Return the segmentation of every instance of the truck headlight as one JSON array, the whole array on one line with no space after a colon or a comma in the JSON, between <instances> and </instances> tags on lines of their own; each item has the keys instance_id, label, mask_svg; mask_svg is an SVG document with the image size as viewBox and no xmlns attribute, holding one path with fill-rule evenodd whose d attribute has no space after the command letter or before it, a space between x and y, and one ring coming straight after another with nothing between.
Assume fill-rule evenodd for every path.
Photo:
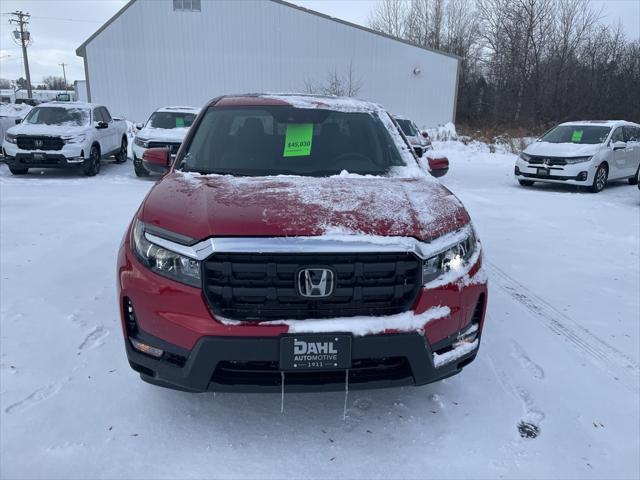
<instances>
[{"instance_id":1,"label":"truck headlight","mask_svg":"<svg viewBox=\"0 0 640 480\"><path fill-rule=\"evenodd\" d=\"M62 139L63 140L65 144L69 144L82 143L86 140L86 135L74 135L72 136L63 136Z\"/></svg>"},{"instance_id":2,"label":"truck headlight","mask_svg":"<svg viewBox=\"0 0 640 480\"><path fill-rule=\"evenodd\" d=\"M200 262L154 244L145 237L145 227L144 223L136 219L133 226L131 237L131 247L139 260L155 273L185 284L196 287L201 287L200 274Z\"/></svg>"},{"instance_id":3,"label":"truck headlight","mask_svg":"<svg viewBox=\"0 0 640 480\"><path fill-rule=\"evenodd\" d=\"M423 285L437 278L443 274L451 270L455 270L463 267L467 265L472 256L475 251L477 242L474 232L472 230L468 237L443 251L427 259L423 263Z\"/></svg>"},{"instance_id":4,"label":"truck headlight","mask_svg":"<svg viewBox=\"0 0 640 480\"><path fill-rule=\"evenodd\" d=\"M585 157L581 157L565 158L566 163L569 164L573 164L582 163L590 161L592 157L591 156L587 156Z\"/></svg>"},{"instance_id":5,"label":"truck headlight","mask_svg":"<svg viewBox=\"0 0 640 480\"><path fill-rule=\"evenodd\" d=\"M531 156L523 152L522 151L519 155L520 158L526 162L529 162L531 157Z\"/></svg>"},{"instance_id":6,"label":"truck headlight","mask_svg":"<svg viewBox=\"0 0 640 480\"><path fill-rule=\"evenodd\" d=\"M136 136L134 139L134 143L139 146L144 148L148 148L149 146L149 140L144 138L141 138Z\"/></svg>"},{"instance_id":7,"label":"truck headlight","mask_svg":"<svg viewBox=\"0 0 640 480\"><path fill-rule=\"evenodd\" d=\"M17 136L13 134L10 133L6 133L5 136L5 140L9 143L16 144L17 142L16 138Z\"/></svg>"}]
</instances>

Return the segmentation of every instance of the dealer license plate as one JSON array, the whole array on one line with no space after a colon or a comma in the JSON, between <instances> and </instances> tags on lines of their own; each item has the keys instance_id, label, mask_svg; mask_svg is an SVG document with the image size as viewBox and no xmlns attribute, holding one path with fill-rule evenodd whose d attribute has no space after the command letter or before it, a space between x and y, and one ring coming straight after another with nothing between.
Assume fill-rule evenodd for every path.
<instances>
[{"instance_id":1,"label":"dealer license plate","mask_svg":"<svg viewBox=\"0 0 640 480\"><path fill-rule=\"evenodd\" d=\"M310 370L324 370L347 369L351 367L351 335L341 334L306 334L301 335L290 335L281 337L280 344L280 369L289 371Z\"/></svg>"},{"instance_id":2,"label":"dealer license plate","mask_svg":"<svg viewBox=\"0 0 640 480\"><path fill-rule=\"evenodd\" d=\"M41 161L45 160L46 156L46 154L42 153L33 153L33 160L36 161Z\"/></svg>"},{"instance_id":3,"label":"dealer license plate","mask_svg":"<svg viewBox=\"0 0 640 480\"><path fill-rule=\"evenodd\" d=\"M547 176L550 174L550 170L547 168L538 168L537 170L537 174L541 176Z\"/></svg>"}]
</instances>

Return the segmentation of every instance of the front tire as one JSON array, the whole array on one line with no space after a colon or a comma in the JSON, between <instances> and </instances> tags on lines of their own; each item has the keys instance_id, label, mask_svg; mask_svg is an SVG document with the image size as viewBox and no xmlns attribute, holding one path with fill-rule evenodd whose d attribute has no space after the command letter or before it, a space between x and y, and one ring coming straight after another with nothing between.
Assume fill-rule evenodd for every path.
<instances>
[{"instance_id":1,"label":"front tire","mask_svg":"<svg viewBox=\"0 0 640 480\"><path fill-rule=\"evenodd\" d=\"M127 144L128 146L127 140L124 136L122 139L121 146L119 151L115 156L116 163L123 163L127 161Z\"/></svg>"},{"instance_id":2,"label":"front tire","mask_svg":"<svg viewBox=\"0 0 640 480\"><path fill-rule=\"evenodd\" d=\"M518 180L519 184L522 186L528 187L533 185L534 183L534 181L528 180Z\"/></svg>"},{"instance_id":3,"label":"front tire","mask_svg":"<svg viewBox=\"0 0 640 480\"><path fill-rule=\"evenodd\" d=\"M607 183L608 175L608 169L606 165L602 164L598 168L595 173L593 182L589 189L592 193L598 193L602 191L605 187Z\"/></svg>"},{"instance_id":4,"label":"front tire","mask_svg":"<svg viewBox=\"0 0 640 480\"><path fill-rule=\"evenodd\" d=\"M8 166L10 171L13 175L24 175L28 173L29 169L30 168L20 168Z\"/></svg>"},{"instance_id":5,"label":"front tire","mask_svg":"<svg viewBox=\"0 0 640 480\"><path fill-rule=\"evenodd\" d=\"M85 160L85 164L83 172L85 176L94 176L98 174L100 170L101 155L99 149L95 144L91 148L89 158Z\"/></svg>"},{"instance_id":6,"label":"front tire","mask_svg":"<svg viewBox=\"0 0 640 480\"><path fill-rule=\"evenodd\" d=\"M145 169L141 162L138 162L136 157L134 155L134 171L137 177L148 177L150 173L149 171Z\"/></svg>"},{"instance_id":7,"label":"front tire","mask_svg":"<svg viewBox=\"0 0 640 480\"><path fill-rule=\"evenodd\" d=\"M628 181L630 185L638 185L638 184L640 180L640 167L639 165L638 169L633 177L629 178Z\"/></svg>"}]
</instances>

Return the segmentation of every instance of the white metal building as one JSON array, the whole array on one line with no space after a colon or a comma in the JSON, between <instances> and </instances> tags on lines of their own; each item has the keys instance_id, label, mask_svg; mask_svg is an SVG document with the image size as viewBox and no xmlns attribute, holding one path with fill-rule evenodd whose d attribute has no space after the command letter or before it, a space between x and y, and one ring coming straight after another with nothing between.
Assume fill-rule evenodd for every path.
<instances>
[{"instance_id":1,"label":"white metal building","mask_svg":"<svg viewBox=\"0 0 640 480\"><path fill-rule=\"evenodd\" d=\"M158 106L182 104L199 107L212 98L222 94L256 92L304 92L309 83L323 84L332 72L345 77L350 73L360 87L357 97L382 104L392 112L410 117L420 126L429 127L454 121L459 62L459 57L416 46L405 41L279 0L132 0L76 50L84 60L89 101L105 104L116 114L135 121L144 121Z\"/></svg>"}]
</instances>

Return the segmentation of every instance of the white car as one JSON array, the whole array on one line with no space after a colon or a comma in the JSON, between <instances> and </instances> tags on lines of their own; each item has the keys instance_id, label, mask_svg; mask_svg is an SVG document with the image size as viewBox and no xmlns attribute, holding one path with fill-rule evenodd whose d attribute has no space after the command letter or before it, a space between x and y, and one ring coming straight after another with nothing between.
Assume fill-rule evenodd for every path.
<instances>
[{"instance_id":1,"label":"white car","mask_svg":"<svg viewBox=\"0 0 640 480\"><path fill-rule=\"evenodd\" d=\"M608 181L628 179L630 184L635 184L640 164L640 124L624 121L580 121L560 124L546 133L522 152L515 165L515 175L521 185L530 187L535 182L579 185L588 187L592 192L599 192L604 189Z\"/></svg>"},{"instance_id":2,"label":"white car","mask_svg":"<svg viewBox=\"0 0 640 480\"><path fill-rule=\"evenodd\" d=\"M412 147L421 147L423 151L432 149L432 145L427 132L423 131L421 132L413 121L405 117L397 115L393 116Z\"/></svg>"},{"instance_id":3,"label":"white car","mask_svg":"<svg viewBox=\"0 0 640 480\"><path fill-rule=\"evenodd\" d=\"M101 159L114 155L117 163L125 162L127 158L127 128L126 121L112 117L106 107L82 102L50 102L41 104L31 110L19 124L8 129L4 136L3 149L5 160L12 174L19 175L28 173L29 168L74 168L81 169L86 176L96 175L100 170Z\"/></svg>"},{"instance_id":4,"label":"white car","mask_svg":"<svg viewBox=\"0 0 640 480\"><path fill-rule=\"evenodd\" d=\"M199 108L174 106L167 106L159 109L152 113L146 124L136 124L138 131L134 140L133 150L134 156L133 162L136 175L140 177L149 175L149 171L142 164L143 155L146 149L150 148L167 147L173 156L177 153L179 148L200 110Z\"/></svg>"}]
</instances>

